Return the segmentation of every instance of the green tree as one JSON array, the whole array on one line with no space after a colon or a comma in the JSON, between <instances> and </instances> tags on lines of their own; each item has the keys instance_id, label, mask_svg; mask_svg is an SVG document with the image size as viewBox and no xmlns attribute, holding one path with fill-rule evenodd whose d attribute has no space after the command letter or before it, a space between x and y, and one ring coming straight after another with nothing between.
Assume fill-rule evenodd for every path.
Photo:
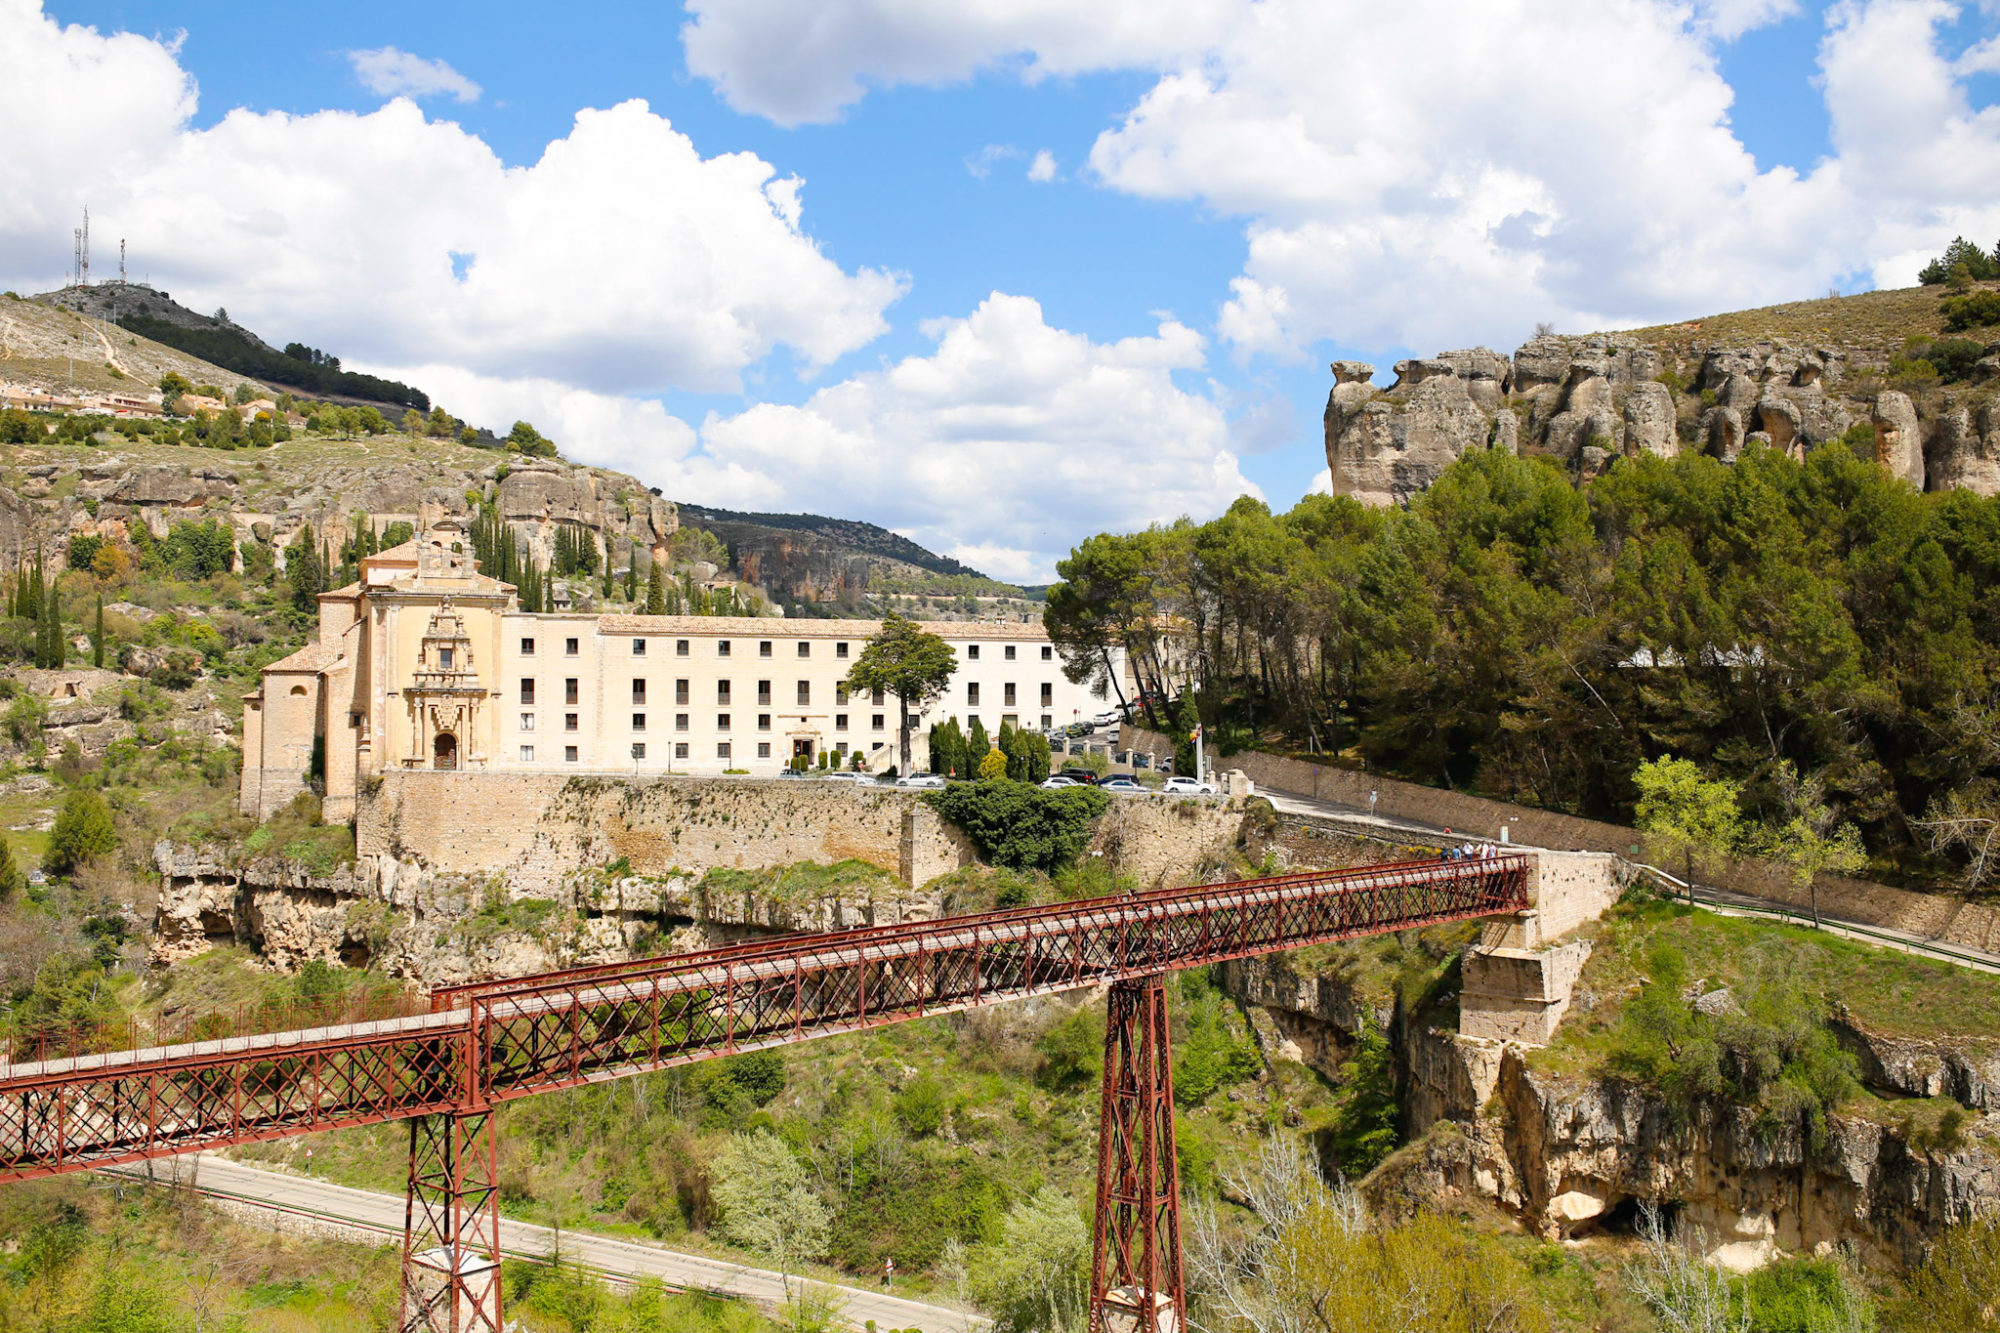
<instances>
[{"instance_id":1,"label":"green tree","mask_svg":"<svg viewBox=\"0 0 2000 1333\"><path fill-rule=\"evenodd\" d=\"M15 859L10 839L0 834L0 902L4 902L26 888L26 880Z\"/></svg>"},{"instance_id":2,"label":"green tree","mask_svg":"<svg viewBox=\"0 0 2000 1333\"><path fill-rule=\"evenodd\" d=\"M1008 775L1008 758L1003 752L996 748L990 749L978 765L977 776L983 780L1006 779Z\"/></svg>"},{"instance_id":3,"label":"green tree","mask_svg":"<svg viewBox=\"0 0 2000 1333\"><path fill-rule=\"evenodd\" d=\"M994 1313L996 1333L1083 1333L1087 1323L1091 1234L1075 1201L1054 1186L1046 1186L1011 1208L1002 1221L1000 1238L994 1243L977 1247L963 1263L974 1299Z\"/></svg>"},{"instance_id":4,"label":"green tree","mask_svg":"<svg viewBox=\"0 0 2000 1333\"><path fill-rule=\"evenodd\" d=\"M789 1294L789 1278L810 1260L825 1253L830 1239L831 1214L811 1186L804 1165L780 1139L768 1134L735 1133L715 1159L710 1170L710 1192L724 1233L735 1243L778 1264Z\"/></svg>"},{"instance_id":5,"label":"green tree","mask_svg":"<svg viewBox=\"0 0 2000 1333\"><path fill-rule=\"evenodd\" d=\"M103 597L100 589L96 596L95 618L92 636L92 658L94 668L102 670L105 664L106 631L104 613Z\"/></svg>"},{"instance_id":6,"label":"green tree","mask_svg":"<svg viewBox=\"0 0 2000 1333\"><path fill-rule=\"evenodd\" d=\"M318 592L323 591L318 539L309 522L302 527L298 535L287 551L286 576L294 609L310 613L316 609Z\"/></svg>"},{"instance_id":7,"label":"green tree","mask_svg":"<svg viewBox=\"0 0 2000 1333\"><path fill-rule=\"evenodd\" d=\"M1070 787L1052 790L1000 779L961 784L924 793L924 800L947 819L961 827L990 862L1015 869L1053 871L1071 863L1087 845L1093 826L1112 798L1095 787Z\"/></svg>"},{"instance_id":8,"label":"green tree","mask_svg":"<svg viewBox=\"0 0 2000 1333\"><path fill-rule=\"evenodd\" d=\"M627 603L637 603L637 573L636 544L628 543L627 548L626 565L624 573L624 598Z\"/></svg>"},{"instance_id":9,"label":"green tree","mask_svg":"<svg viewBox=\"0 0 2000 1333\"><path fill-rule=\"evenodd\" d=\"M1198 769L1196 749L1198 744L1196 734L1201 724L1198 710L1192 692L1184 692L1177 707L1173 737L1175 742L1174 769L1175 774L1194 775Z\"/></svg>"},{"instance_id":10,"label":"green tree","mask_svg":"<svg viewBox=\"0 0 2000 1333\"><path fill-rule=\"evenodd\" d=\"M664 615L668 613L667 601L662 560L656 557L652 562L648 577L648 583L646 603L646 615Z\"/></svg>"},{"instance_id":11,"label":"green tree","mask_svg":"<svg viewBox=\"0 0 2000 1333\"><path fill-rule=\"evenodd\" d=\"M1994 1297L2000 1290L2000 1219L1988 1217L1960 1222L1941 1235L1920 1268L1910 1278L1902 1296L1888 1307L1888 1326L1909 1333L2000 1333L2000 1304Z\"/></svg>"},{"instance_id":12,"label":"green tree","mask_svg":"<svg viewBox=\"0 0 2000 1333\"><path fill-rule=\"evenodd\" d=\"M1788 759L1777 766L1774 782L1782 802L1782 816L1763 830L1762 847L1765 855L1788 866L1797 887L1807 890L1815 926L1822 925L1818 906L1817 879L1822 873L1845 874L1860 870L1868 861L1857 827L1840 819L1826 801L1823 775L1802 776Z\"/></svg>"},{"instance_id":13,"label":"green tree","mask_svg":"<svg viewBox=\"0 0 2000 1333\"><path fill-rule=\"evenodd\" d=\"M44 861L45 868L54 874L67 876L89 861L112 852L117 846L117 837L110 813L102 797L94 788L78 788L69 794L59 812L51 832Z\"/></svg>"},{"instance_id":14,"label":"green tree","mask_svg":"<svg viewBox=\"0 0 2000 1333\"><path fill-rule=\"evenodd\" d=\"M1679 860L1684 868L1689 902L1693 902L1696 857L1723 857L1735 850L1743 834L1738 785L1726 780L1706 778L1694 762L1664 755L1640 765L1633 776L1640 795L1635 810L1635 824L1655 845L1663 858Z\"/></svg>"},{"instance_id":15,"label":"green tree","mask_svg":"<svg viewBox=\"0 0 2000 1333\"><path fill-rule=\"evenodd\" d=\"M913 710L918 716L941 696L958 665L954 650L941 637L922 630L915 622L893 611L885 617L878 632L866 643L844 681L854 693L871 693L878 689L895 694L899 704L899 773L911 772L911 734ZM982 732L977 753L983 757L986 748Z\"/></svg>"},{"instance_id":16,"label":"green tree","mask_svg":"<svg viewBox=\"0 0 2000 1333\"><path fill-rule=\"evenodd\" d=\"M975 715L967 732L963 760L963 776L973 778L978 776L977 770L991 746L989 737L980 718Z\"/></svg>"}]
</instances>

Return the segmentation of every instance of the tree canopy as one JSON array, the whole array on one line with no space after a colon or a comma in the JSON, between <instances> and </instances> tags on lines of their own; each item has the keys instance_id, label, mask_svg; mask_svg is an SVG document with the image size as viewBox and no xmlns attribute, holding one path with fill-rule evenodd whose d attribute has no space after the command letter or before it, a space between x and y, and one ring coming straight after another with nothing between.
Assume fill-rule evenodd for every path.
<instances>
[{"instance_id":1,"label":"tree canopy","mask_svg":"<svg viewBox=\"0 0 2000 1333\"><path fill-rule=\"evenodd\" d=\"M871 693L878 689L896 695L900 709L899 744L900 773L910 773L912 714L920 714L940 696L957 668L956 652L939 636L923 630L910 618L891 611L882 622L879 630L863 647L845 679L848 689L856 693ZM985 757L983 748L971 757L975 764Z\"/></svg>"}]
</instances>

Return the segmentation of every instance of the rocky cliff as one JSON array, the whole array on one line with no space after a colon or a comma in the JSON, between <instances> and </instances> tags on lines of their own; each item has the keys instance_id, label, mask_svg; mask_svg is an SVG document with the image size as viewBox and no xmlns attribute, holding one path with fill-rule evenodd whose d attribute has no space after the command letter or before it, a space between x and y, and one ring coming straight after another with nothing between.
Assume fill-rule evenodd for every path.
<instances>
[{"instance_id":1,"label":"rocky cliff","mask_svg":"<svg viewBox=\"0 0 2000 1333\"><path fill-rule=\"evenodd\" d=\"M2000 412L1991 385L2000 372L2000 358L1988 356L1958 385L1940 385L1927 364L1905 373L1901 341L1826 317L1827 329L1772 318L1792 333L1743 337L1748 311L1705 337L1700 324L1622 334L1535 337L1508 356L1481 347L1397 362L1388 386L1374 384L1375 367L1356 361L1336 361L1323 427L1333 491L1373 504L1403 503L1469 449L1489 447L1553 458L1584 481L1622 455L1703 452L1731 462L1752 442L1794 453L1840 438L1859 423L1868 426L1868 448L1881 465L1920 488L2000 493ZM1919 342L1937 331L1934 296L1911 315L1905 293L1880 293L1812 306L1894 301Z\"/></svg>"},{"instance_id":2,"label":"rocky cliff","mask_svg":"<svg viewBox=\"0 0 2000 1333\"><path fill-rule=\"evenodd\" d=\"M0 446L0 563L10 567L38 547L55 568L63 565L72 535L127 537L136 524L163 538L177 521L219 519L231 527L240 545L270 544L282 569L284 549L304 525L343 531L360 512L382 527L399 520L416 524L426 512L467 516L477 502L492 501L545 568L553 557L556 533L565 526L588 534L622 566L626 552L636 549L642 569L648 566L650 548L669 539L679 526L675 508L632 476L555 461L513 459L446 441L296 439L266 450L228 452L171 447L112 436L93 446L60 443Z\"/></svg>"},{"instance_id":3,"label":"rocky cliff","mask_svg":"<svg viewBox=\"0 0 2000 1333\"><path fill-rule=\"evenodd\" d=\"M1300 1061L1333 1078L1366 1020L1389 1032L1411 1144L1362 1183L1378 1207L1463 1197L1485 1199L1547 1239L1566 1239L1630 1229L1639 1202L1662 1204L1702 1231L1720 1261L1751 1267L1780 1253L1815 1252L1840 1243L1856 1246L1870 1263L1900 1266L1920 1260L1925 1245L1941 1228L2000 1204L1999 1052L1977 1041L1917 1041L1880 1037L1849 1023L1840 1028L1842 1040L1857 1053L1866 1084L1886 1097L1952 1097L1974 1117L1955 1142L1940 1141L1859 1111L1831 1116L1825 1141L1815 1148L1795 1126L1772 1128L1746 1107L1711 1105L1684 1119L1652 1092L1625 1082L1550 1071L1519 1047L1469 1038L1362 995L1342 977L1298 973L1280 956L1229 965L1224 984L1247 1007L1268 1055Z\"/></svg>"}]
</instances>

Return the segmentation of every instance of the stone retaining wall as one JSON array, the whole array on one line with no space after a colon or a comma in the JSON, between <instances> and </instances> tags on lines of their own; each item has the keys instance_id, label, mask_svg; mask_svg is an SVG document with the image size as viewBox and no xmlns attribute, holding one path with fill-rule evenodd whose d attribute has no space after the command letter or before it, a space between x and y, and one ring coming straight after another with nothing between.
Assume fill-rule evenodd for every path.
<instances>
[{"instance_id":1,"label":"stone retaining wall","mask_svg":"<svg viewBox=\"0 0 2000 1333\"><path fill-rule=\"evenodd\" d=\"M1641 835L1630 828L1375 775L1248 750L1222 760L1211 749L1207 761L1217 768L1240 768L1257 786L1367 810L1371 791L1377 793L1376 814L1446 828L1474 837L1496 838L1505 826L1513 842L1542 847L1608 852L1635 859L1645 858ZM2000 952L2000 908L1940 894L1928 894L1837 875L1821 875L1816 883L1822 912L1861 923L1910 932L1935 941ZM1807 910L1812 898L1781 865L1755 858L1733 858L1701 874L1703 882ZM1172 741L1156 733L1131 728L1120 742L1141 752L1172 753Z\"/></svg>"}]
</instances>

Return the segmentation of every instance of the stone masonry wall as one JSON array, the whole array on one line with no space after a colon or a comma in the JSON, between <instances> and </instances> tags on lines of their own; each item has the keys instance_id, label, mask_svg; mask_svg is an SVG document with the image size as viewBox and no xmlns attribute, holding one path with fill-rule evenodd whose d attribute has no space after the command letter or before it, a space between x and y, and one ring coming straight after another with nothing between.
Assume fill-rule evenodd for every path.
<instances>
[{"instance_id":1,"label":"stone masonry wall","mask_svg":"<svg viewBox=\"0 0 2000 1333\"><path fill-rule=\"evenodd\" d=\"M557 775L412 771L390 773L359 798L356 853L364 858L416 861L432 872L464 875L505 874L516 897L552 892L575 869L626 859L638 874L701 873L717 867L758 868L808 861L863 860L917 885L973 862L971 844L912 793L822 783L670 778L640 780L573 778Z\"/></svg>"},{"instance_id":2,"label":"stone masonry wall","mask_svg":"<svg viewBox=\"0 0 2000 1333\"><path fill-rule=\"evenodd\" d=\"M1242 752L1225 760L1210 755L1215 766L1241 769L1257 786L1367 810L1370 790L1379 793L1375 811L1382 816L1450 828L1470 836L1493 839L1506 826L1513 841L1530 846L1607 852L1643 860L1642 835L1630 828L1364 773L1255 752ZM1852 921L1913 932L1934 940L1988 950L2000 949L2000 909L1943 895L1921 893L1838 875L1823 875L1817 880L1820 910ZM1781 865L1755 858L1734 858L1703 873L1702 880L1802 909L1810 906L1810 896ZM1172 753L1172 742L1158 734L1134 729L1124 740L1133 750Z\"/></svg>"}]
</instances>

